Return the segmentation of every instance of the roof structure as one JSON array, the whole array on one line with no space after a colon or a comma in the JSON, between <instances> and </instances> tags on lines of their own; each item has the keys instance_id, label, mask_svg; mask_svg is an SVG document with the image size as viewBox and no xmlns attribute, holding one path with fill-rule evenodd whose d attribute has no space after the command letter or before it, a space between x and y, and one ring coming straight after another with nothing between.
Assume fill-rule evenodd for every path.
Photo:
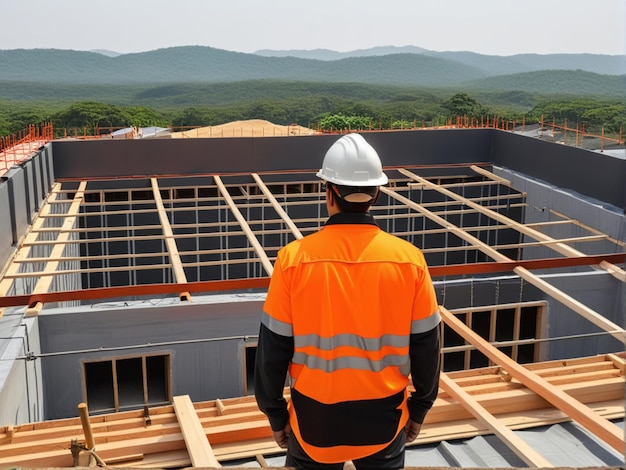
<instances>
[{"instance_id":1,"label":"roof structure","mask_svg":"<svg viewBox=\"0 0 626 470\"><path fill-rule=\"evenodd\" d=\"M254 460L258 466L283 464L267 423L250 397L257 317L279 248L322 227L326 218L324 195L315 174L321 157L335 135L258 138L84 142L53 142L35 156L29 166L10 172L6 192L12 196L12 248L2 247L6 263L0 277L0 341L5 368L0 370L0 398L8 407L1 419L17 418L0 430L0 466L72 466L72 439L76 437L84 448L81 456L129 467L233 466ZM371 211L382 228L423 248L442 305L443 369L439 398L407 457L407 465L458 466L619 466L624 451L624 418L625 224L616 192L625 162L597 186L588 181L564 189L548 170L544 181L521 170L539 153L547 166L560 165L564 173L581 171L562 162L582 161L599 169L617 163L607 156L502 132L457 130L365 134L382 155L390 181ZM572 463L572 452L543 447L538 436L567 430L588 450ZM10 389L32 390L32 396L8 399ZM89 413L79 420L77 404L87 402ZM138 400L125 387L137 387Z\"/></svg>"},{"instance_id":2,"label":"roof structure","mask_svg":"<svg viewBox=\"0 0 626 470\"><path fill-rule=\"evenodd\" d=\"M216 462L239 466L242 461L257 461L259 466L274 459L276 467L281 465L274 455L282 453L268 432L266 419L258 409L253 397L247 397L192 403L188 396L174 397L172 405L89 418L87 435L91 434L98 458L110 465L138 468L159 468L197 466L217 466ZM456 463L452 459L456 452L451 452L447 462L442 450L437 451L439 462L429 455L441 442L460 442L480 436L483 440L494 434L501 442L499 467L512 465L548 468L556 455L562 460L566 454L542 444L537 437L521 437L519 430L540 428L543 435L552 424L569 421L568 414L553 406L530 388L509 375L504 367L495 366L484 369L443 374L440 393L417 440L411 445L407 464L418 466L467 466L458 455ZM523 375L531 383L545 382L551 393L565 394L581 404L580 412L608 420L623 417L623 357L607 355L541 363L527 367ZM72 439L83 434L83 422L78 418L0 428L0 445L4 451L0 459L0 468L16 464L27 467L70 467L75 459L68 450ZM619 452L601 445L609 464L619 465ZM587 466L602 464L602 459L590 459L590 451ZM591 437L586 443L596 443ZM472 467L482 467L474 461ZM552 444L560 441L550 438ZM485 464L489 457L483 454ZM624 431L615 426L618 433Z\"/></svg>"}]
</instances>

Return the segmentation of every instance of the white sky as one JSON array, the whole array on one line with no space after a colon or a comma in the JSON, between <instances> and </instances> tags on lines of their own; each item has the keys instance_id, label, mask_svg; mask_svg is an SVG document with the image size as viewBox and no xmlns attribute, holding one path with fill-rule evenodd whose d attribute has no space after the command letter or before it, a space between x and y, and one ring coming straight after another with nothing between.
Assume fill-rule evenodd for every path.
<instances>
[{"instance_id":1,"label":"white sky","mask_svg":"<svg viewBox=\"0 0 626 470\"><path fill-rule=\"evenodd\" d=\"M124 53L145 51L174 46L200 45L247 53L262 49L325 49L345 51L390 45L399 46L412 45L435 51L470 51L493 55L511 55L519 53L589 53L626 55L626 0L312 0L216 0L0 0L0 49L35 48L53 48L83 50L106 49Z\"/></svg>"}]
</instances>

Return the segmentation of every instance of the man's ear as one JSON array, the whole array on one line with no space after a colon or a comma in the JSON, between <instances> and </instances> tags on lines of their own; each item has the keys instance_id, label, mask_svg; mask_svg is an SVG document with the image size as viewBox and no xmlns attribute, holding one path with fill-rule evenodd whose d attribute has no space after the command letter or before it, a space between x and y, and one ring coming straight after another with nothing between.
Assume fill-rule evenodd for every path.
<instances>
[{"instance_id":1,"label":"man's ear","mask_svg":"<svg viewBox=\"0 0 626 470\"><path fill-rule=\"evenodd\" d=\"M375 196L372 201L371 205L374 205L377 201L380 195L380 188L378 188Z\"/></svg>"}]
</instances>

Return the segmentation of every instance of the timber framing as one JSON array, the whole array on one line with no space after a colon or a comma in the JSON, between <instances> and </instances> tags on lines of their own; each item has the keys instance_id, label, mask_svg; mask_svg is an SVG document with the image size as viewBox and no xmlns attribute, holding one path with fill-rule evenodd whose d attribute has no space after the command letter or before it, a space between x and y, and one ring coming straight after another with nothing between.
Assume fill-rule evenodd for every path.
<instances>
[{"instance_id":1,"label":"timber framing","mask_svg":"<svg viewBox=\"0 0 626 470\"><path fill-rule=\"evenodd\" d=\"M98 180L57 182L16 253L0 277L0 295L5 297L30 296L29 314L41 313L44 305L31 302L36 298L44 299L46 294L67 292L66 300L71 302L74 291L146 284L180 284L179 297L189 299L189 284L197 282L269 277L278 250L288 242L319 230L326 218L325 203L320 181L309 174L250 173L224 176L206 175L206 184L187 184L179 178L174 182L165 177L146 178L143 187L99 189ZM433 270L451 268L447 276L454 275L453 265L479 266L484 261L497 263L544 291L614 336L623 339L623 330L549 284L525 267L524 263L553 259L579 259L580 266L590 256L599 252L615 255L624 252L624 244L561 214L553 214L558 220L544 223L525 224L510 216L509 210L525 210L525 194L513 189L509 181L475 165L469 165L465 176L427 178L405 168L394 169L389 184L372 212L383 228L422 247L424 253L437 261L429 264ZM602 269L626 283L626 273L618 261L600 257L587 263L590 269ZM577 224L580 235L557 238L544 233L544 229L556 224ZM521 256L530 248L546 252L543 258L528 259ZM440 236L447 240L445 246L429 246L429 239ZM145 275L149 281L136 281Z\"/></svg>"},{"instance_id":2,"label":"timber framing","mask_svg":"<svg viewBox=\"0 0 626 470\"><path fill-rule=\"evenodd\" d=\"M599 434L610 445L624 445L623 435L615 436L608 426L603 425L596 429L596 423L624 417L624 357L610 354L597 356L512 366L504 359L504 365L444 374L440 383L439 395L425 421L419 436L410 446L495 433L531 467L551 467L550 455L541 455L526 445L514 434L515 430L564 422L573 419L566 407L574 403L579 408L577 421L590 431ZM178 468L193 465L194 461L216 466L222 463L245 458L259 459L284 452L274 443L267 420L259 410L253 396L193 403L186 397L175 397L174 405L89 417L90 438L98 458L108 465L122 465L127 468ZM72 467L71 440L79 436L84 443L85 424L79 417L45 422L0 427L0 468L11 466L34 467ZM482 340L467 336L473 344L486 349ZM444 313L444 321L448 322L452 314Z\"/></svg>"}]
</instances>

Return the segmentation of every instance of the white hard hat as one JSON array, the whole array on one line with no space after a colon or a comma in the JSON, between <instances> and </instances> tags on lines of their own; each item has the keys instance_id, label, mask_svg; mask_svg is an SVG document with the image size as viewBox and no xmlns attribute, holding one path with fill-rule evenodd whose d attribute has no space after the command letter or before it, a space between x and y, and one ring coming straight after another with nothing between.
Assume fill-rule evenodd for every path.
<instances>
[{"instance_id":1,"label":"white hard hat","mask_svg":"<svg viewBox=\"0 0 626 470\"><path fill-rule=\"evenodd\" d=\"M388 179L382 170L382 164L377 152L360 134L352 133L341 137L329 148L325 155L322 166L316 176L333 184L348 186L379 186L387 183Z\"/></svg>"}]
</instances>

